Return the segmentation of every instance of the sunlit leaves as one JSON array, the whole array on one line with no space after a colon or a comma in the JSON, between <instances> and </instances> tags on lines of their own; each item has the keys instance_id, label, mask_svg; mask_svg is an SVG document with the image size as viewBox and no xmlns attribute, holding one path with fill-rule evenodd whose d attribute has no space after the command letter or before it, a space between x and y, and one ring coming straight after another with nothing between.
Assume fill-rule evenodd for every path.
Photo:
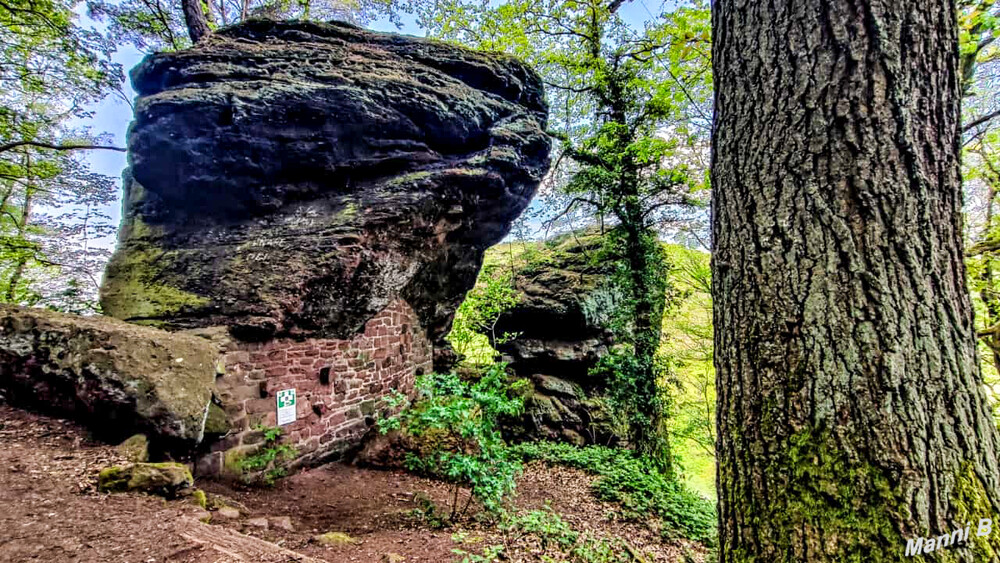
<instances>
[{"instance_id":1,"label":"sunlit leaves","mask_svg":"<svg viewBox=\"0 0 1000 563\"><path fill-rule=\"evenodd\" d=\"M323 21L340 20L363 25L381 16L388 16L390 20L399 22L393 7L398 3L394 0L203 0L209 27L213 29L235 24L250 18L257 18ZM182 49L190 45L180 2L175 0L87 0L91 17L107 22L111 34L117 42L131 44L141 51Z\"/></svg>"},{"instance_id":2,"label":"sunlit leaves","mask_svg":"<svg viewBox=\"0 0 1000 563\"><path fill-rule=\"evenodd\" d=\"M99 210L113 202L118 188L112 179L89 172L80 154L23 144L0 152L0 302L45 306L81 312L94 310L98 278L108 251L91 246L91 240L112 234L110 218ZM74 0L10 0L0 4L0 144L31 142L54 144L92 144L102 139L86 130L70 126L73 120L91 116L88 105L101 99L120 85L123 77L120 67L110 60L115 45L98 32L80 27L77 22L79 3Z\"/></svg>"}]
</instances>

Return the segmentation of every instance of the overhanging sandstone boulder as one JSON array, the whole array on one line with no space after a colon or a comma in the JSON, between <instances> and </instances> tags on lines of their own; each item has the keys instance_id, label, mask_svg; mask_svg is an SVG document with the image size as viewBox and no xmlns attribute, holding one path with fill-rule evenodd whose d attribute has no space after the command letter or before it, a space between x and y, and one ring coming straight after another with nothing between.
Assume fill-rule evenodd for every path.
<instances>
[{"instance_id":1,"label":"overhanging sandstone boulder","mask_svg":"<svg viewBox=\"0 0 1000 563\"><path fill-rule=\"evenodd\" d=\"M131 73L138 97L128 143L131 168L125 177L125 215L118 249L107 270L101 301L106 311L119 318L177 329L223 325L239 338L261 340L276 337L348 338L395 299L403 298L415 311L432 338L440 343L465 292L473 286L485 249L505 236L513 219L526 207L548 165L549 140L544 134L546 107L539 77L518 61L424 39L365 31L349 25L252 21L220 31L193 49L149 56Z\"/></svg>"},{"instance_id":2,"label":"overhanging sandstone boulder","mask_svg":"<svg viewBox=\"0 0 1000 563\"><path fill-rule=\"evenodd\" d=\"M110 439L119 439L137 432L146 432L168 447L189 446L201 441L216 375L215 368L218 351L205 339L128 324L108 317L82 317L35 309L0 306L0 390L11 404L33 406L80 420Z\"/></svg>"}]
</instances>

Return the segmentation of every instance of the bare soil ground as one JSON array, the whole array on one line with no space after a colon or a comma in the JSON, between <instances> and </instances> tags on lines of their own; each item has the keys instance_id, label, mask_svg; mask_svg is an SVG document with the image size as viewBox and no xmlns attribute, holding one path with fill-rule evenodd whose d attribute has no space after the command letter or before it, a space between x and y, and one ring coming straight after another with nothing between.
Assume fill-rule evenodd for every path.
<instances>
[{"instance_id":1,"label":"bare soil ground","mask_svg":"<svg viewBox=\"0 0 1000 563\"><path fill-rule=\"evenodd\" d=\"M452 552L459 546L471 552L490 544L506 544L508 561L540 562L544 551L529 539L503 536L488 523L470 523L463 529L436 530L416 514L427 498L442 507L450 504L450 490L445 484L400 472L363 469L341 464L331 464L290 476L271 489L246 489L215 482L198 482L212 501L240 509L240 516L228 519L213 511L210 525L198 521L206 514L187 500L166 501L157 497L134 494L107 495L96 492L96 474L104 467L122 462L113 447L91 440L86 431L73 423L0 405L0 562L228 563L232 562L375 563L427 562L444 563L461 559ZM577 470L531 465L519 483L516 505L523 510L550 506L579 531L606 538L626 538L630 547L647 562L685 562L685 553L699 562L704 554L699 545L681 541L662 544L653 526L608 518L615 507L595 500L589 492L591 477ZM328 532L344 533L350 542L331 546L317 544L312 537ZM455 532L466 532L473 542L462 545L452 540Z\"/></svg>"}]
</instances>

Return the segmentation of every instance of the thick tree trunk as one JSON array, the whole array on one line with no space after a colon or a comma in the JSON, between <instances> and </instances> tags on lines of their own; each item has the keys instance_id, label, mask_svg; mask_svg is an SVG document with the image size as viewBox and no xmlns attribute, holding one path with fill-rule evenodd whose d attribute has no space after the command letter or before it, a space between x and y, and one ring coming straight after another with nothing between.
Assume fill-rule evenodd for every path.
<instances>
[{"instance_id":1,"label":"thick tree trunk","mask_svg":"<svg viewBox=\"0 0 1000 563\"><path fill-rule=\"evenodd\" d=\"M952 0L785 0L715 0L713 12L716 111L712 169L713 199L715 342L718 396L718 474L721 563L915 561L904 554L907 539L945 534L973 523L969 542L932 550L922 561L998 561L1000 513L1000 443L983 390L962 254L959 158L959 84L955 5ZM976 537L978 519L993 518L992 535Z\"/></svg>"},{"instance_id":2,"label":"thick tree trunk","mask_svg":"<svg viewBox=\"0 0 1000 563\"><path fill-rule=\"evenodd\" d=\"M181 0L185 22L192 43L197 43L210 34L211 32L202 2L202 0Z\"/></svg>"}]
</instances>

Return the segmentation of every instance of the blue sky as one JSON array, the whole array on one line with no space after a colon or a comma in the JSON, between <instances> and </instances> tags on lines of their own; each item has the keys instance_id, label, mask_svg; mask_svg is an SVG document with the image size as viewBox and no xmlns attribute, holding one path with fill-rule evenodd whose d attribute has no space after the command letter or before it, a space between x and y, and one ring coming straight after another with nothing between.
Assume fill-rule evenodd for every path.
<instances>
[{"instance_id":1,"label":"blue sky","mask_svg":"<svg viewBox=\"0 0 1000 563\"><path fill-rule=\"evenodd\" d=\"M96 132L107 132L113 136L114 144L118 146L125 146L127 129L132 117L131 107L117 96L110 96L93 107L94 117L79 124L89 126ZM89 151L85 158L92 170L119 179L126 165L126 154L111 151ZM659 0L631 0L622 7L620 12L624 19L636 28L641 28L643 24L655 11L651 6L659 8ZM381 31L396 32L420 36L426 35L416 24L412 16L402 18L403 28L398 30L395 25L384 19L373 22L370 28ZM114 58L127 72L139 63L144 55L130 45L122 45ZM116 203L108 211L116 224L120 221L120 203ZM125 93L131 100L135 95L130 83L126 83ZM99 241L99 244L110 246L114 244L113 240Z\"/></svg>"}]
</instances>

